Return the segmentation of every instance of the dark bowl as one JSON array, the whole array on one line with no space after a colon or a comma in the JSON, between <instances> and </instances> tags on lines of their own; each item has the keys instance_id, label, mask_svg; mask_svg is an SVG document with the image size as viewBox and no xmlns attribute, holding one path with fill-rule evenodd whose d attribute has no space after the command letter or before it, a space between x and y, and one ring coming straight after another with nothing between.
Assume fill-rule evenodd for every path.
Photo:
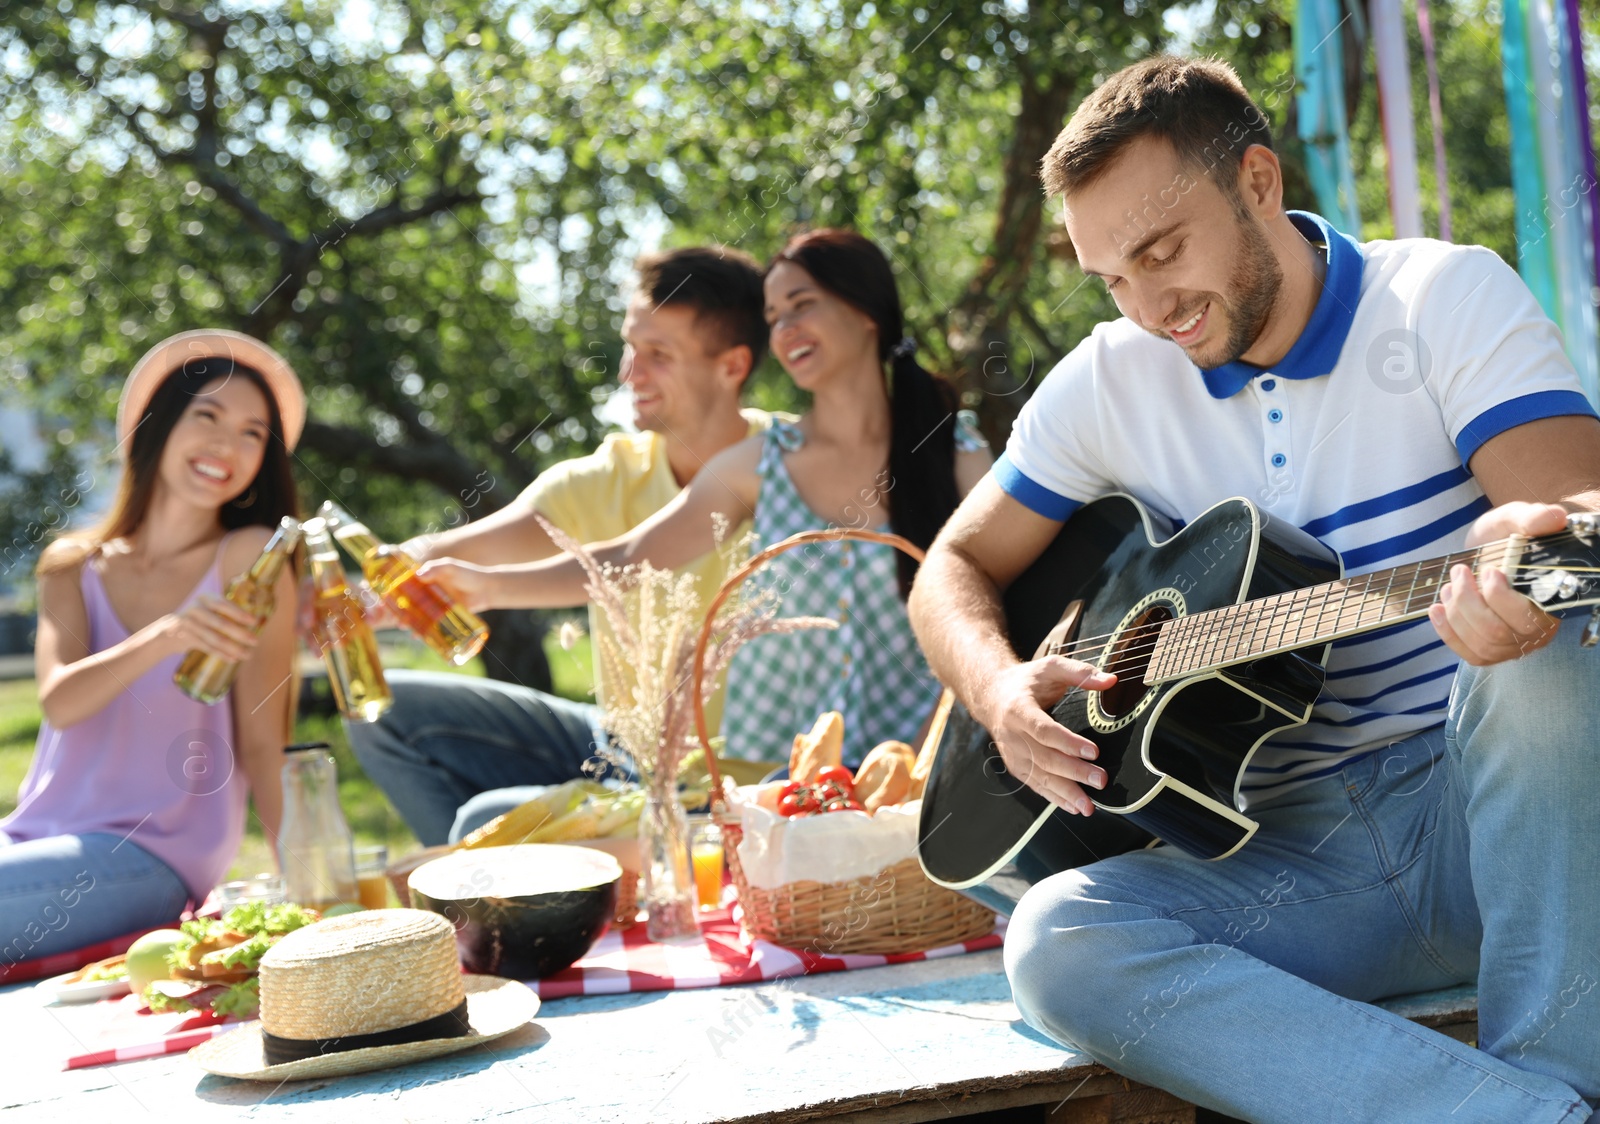
<instances>
[{"instance_id":1,"label":"dark bowl","mask_svg":"<svg viewBox=\"0 0 1600 1124\"><path fill-rule=\"evenodd\" d=\"M528 844L459 851L423 864L410 874L409 885L413 906L442 914L455 926L458 954L467 971L525 980L546 977L570 966L592 947L614 915L622 869L612 856L594 849L553 844Z\"/></svg>"}]
</instances>

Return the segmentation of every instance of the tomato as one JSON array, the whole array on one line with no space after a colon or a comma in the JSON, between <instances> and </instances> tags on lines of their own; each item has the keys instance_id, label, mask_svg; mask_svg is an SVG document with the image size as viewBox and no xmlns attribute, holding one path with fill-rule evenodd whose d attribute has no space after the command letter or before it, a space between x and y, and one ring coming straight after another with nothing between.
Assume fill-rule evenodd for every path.
<instances>
[{"instance_id":1,"label":"tomato","mask_svg":"<svg viewBox=\"0 0 1600 1124\"><path fill-rule=\"evenodd\" d=\"M800 782L793 780L789 780L780 788L779 801L796 793L803 787Z\"/></svg>"},{"instance_id":2,"label":"tomato","mask_svg":"<svg viewBox=\"0 0 1600 1124\"><path fill-rule=\"evenodd\" d=\"M803 812L798 793L787 792L780 797L778 808L779 814L786 817L792 817Z\"/></svg>"},{"instance_id":3,"label":"tomato","mask_svg":"<svg viewBox=\"0 0 1600 1124\"><path fill-rule=\"evenodd\" d=\"M841 765L824 767L818 774L813 783L819 785L834 783L847 795L853 792L854 777L850 769Z\"/></svg>"},{"instance_id":4,"label":"tomato","mask_svg":"<svg viewBox=\"0 0 1600 1124\"><path fill-rule=\"evenodd\" d=\"M811 786L804 786L795 794L801 805L801 814L813 814L822 811L822 796L816 788Z\"/></svg>"}]
</instances>

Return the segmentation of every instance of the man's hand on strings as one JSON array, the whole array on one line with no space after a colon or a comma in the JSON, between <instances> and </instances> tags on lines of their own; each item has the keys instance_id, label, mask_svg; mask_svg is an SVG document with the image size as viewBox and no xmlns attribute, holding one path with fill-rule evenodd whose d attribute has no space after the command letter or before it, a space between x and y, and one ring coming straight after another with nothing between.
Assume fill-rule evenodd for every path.
<instances>
[{"instance_id":1,"label":"man's hand on strings","mask_svg":"<svg viewBox=\"0 0 1600 1124\"><path fill-rule=\"evenodd\" d=\"M985 705L979 718L999 748L1008 773L1061 808L1083 815L1092 814L1093 806L1083 787L1103 788L1106 782L1105 770L1091 763L1098 753L1094 743L1067 730L1046 713L1071 689L1104 690L1116 683L1116 677L1083 662L1056 655L1011 666L988 682Z\"/></svg>"},{"instance_id":2,"label":"man's hand on strings","mask_svg":"<svg viewBox=\"0 0 1600 1124\"><path fill-rule=\"evenodd\" d=\"M1448 583L1441 589L1439 600L1430 607L1429 619L1447 646L1469 664L1480 667L1518 658L1546 645L1555 636L1559 622L1530 599L1514 590L1504 572L1491 566L1495 551L1489 550L1477 579L1466 564L1453 565ZM1559 505L1518 502L1501 505L1479 517L1468 531L1466 546L1476 547L1501 541L1514 534L1534 536L1558 533L1566 526L1567 509Z\"/></svg>"}]
</instances>

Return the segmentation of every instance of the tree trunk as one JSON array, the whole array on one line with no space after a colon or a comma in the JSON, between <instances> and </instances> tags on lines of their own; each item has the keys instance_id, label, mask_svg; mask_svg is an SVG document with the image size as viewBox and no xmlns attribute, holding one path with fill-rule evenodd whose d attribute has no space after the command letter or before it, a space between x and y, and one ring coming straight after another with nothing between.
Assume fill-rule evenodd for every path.
<instances>
[{"instance_id":1,"label":"tree trunk","mask_svg":"<svg viewBox=\"0 0 1600 1124\"><path fill-rule=\"evenodd\" d=\"M1003 164L1003 182L992 243L959 302L950 310L946 336L963 393L963 403L977 408L982 429L997 453L1003 446L1022 404L1055 357L1039 357L1026 345L1018 347L1012 337L1012 321L1035 259L1043 225L1045 201L1037 167L1064 123L1078 84L1073 76L1056 73L1035 76L1025 69L1022 77L1020 110L1015 120L1015 134Z\"/></svg>"}]
</instances>

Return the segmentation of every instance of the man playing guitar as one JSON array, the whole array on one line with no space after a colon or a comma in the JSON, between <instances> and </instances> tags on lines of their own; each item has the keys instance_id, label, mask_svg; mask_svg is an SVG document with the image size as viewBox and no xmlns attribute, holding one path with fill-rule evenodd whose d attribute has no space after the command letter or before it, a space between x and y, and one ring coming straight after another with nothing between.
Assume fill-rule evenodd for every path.
<instances>
[{"instance_id":1,"label":"man playing guitar","mask_svg":"<svg viewBox=\"0 0 1600 1124\"><path fill-rule=\"evenodd\" d=\"M1600 1102L1600 844L1588 783L1600 762L1599 663L1499 571L1454 567L1425 619L1335 641L1311 721L1266 739L1245 768L1237 796L1259 830L1235 855L1208 863L1170 845L1118 855L1041 881L1021 900L1007 937L1004 959L1017 1004L1028 1024L1123 1073L1211 1108L1255 1121L1586 1121ZM1042 164L1047 192L1063 196L1065 225L1084 272L1105 282L1124 318L1099 325L1042 383L1018 419L1004 456L947 523L917 577L910 613L931 665L993 737L1008 772L1067 813L1096 814L1089 796L1108 782L1093 745L1047 714L1066 693L1106 691L1115 677L1067 656L1019 657L1006 633L1000 593L1049 547L1075 509L1112 493L1127 493L1178 528L1232 495L1325 541L1354 575L1509 537L1561 532L1569 512L1600 510L1600 427L1552 325L1516 274L1489 250L1422 239L1359 243L1315 215L1283 210L1283 177L1265 118L1226 64L1160 56L1116 73L1080 105ZM1370 1005L1375 999L1477 981L1478 1050Z\"/></svg>"}]
</instances>

